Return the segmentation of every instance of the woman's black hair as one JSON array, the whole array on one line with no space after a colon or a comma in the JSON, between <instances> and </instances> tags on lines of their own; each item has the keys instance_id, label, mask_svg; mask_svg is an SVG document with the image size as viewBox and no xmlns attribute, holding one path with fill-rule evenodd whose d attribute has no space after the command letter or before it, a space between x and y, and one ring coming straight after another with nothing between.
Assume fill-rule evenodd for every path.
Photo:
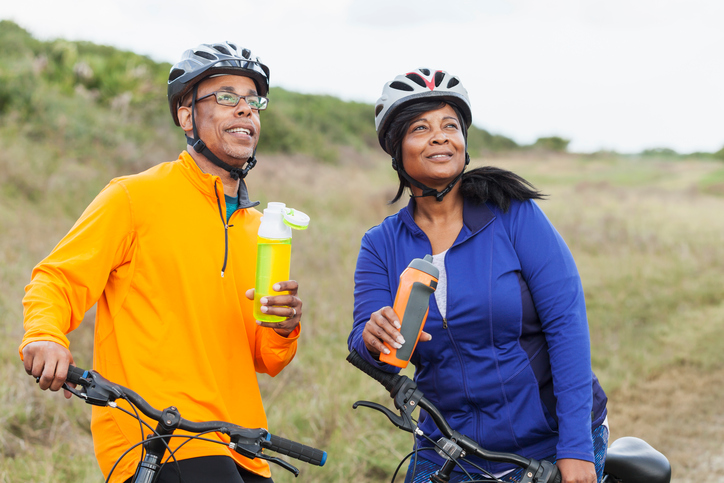
<instances>
[{"instance_id":1,"label":"woman's black hair","mask_svg":"<svg viewBox=\"0 0 724 483\"><path fill-rule=\"evenodd\" d=\"M530 199L544 199L546 195L537 190L530 182L510 171L491 166L484 166L465 173L462 178L460 190L463 197L479 204L490 201L499 207L506 213L509 208L512 199L523 201Z\"/></svg>"},{"instance_id":2,"label":"woman's black hair","mask_svg":"<svg viewBox=\"0 0 724 483\"><path fill-rule=\"evenodd\" d=\"M474 169L462 175L460 191L463 197L472 201L477 204L485 203L489 200L501 208L504 212L508 210L512 199L522 201L530 199L542 199L546 196L541 193L528 181L512 172L491 166L487 166ZM389 204L397 202L401 197L405 189L410 187L410 183L402 176L398 167L403 167L402 152L402 142L412 121L426 112L436 110L448 105L452 107L458 118L465 139L467 144L467 127L462 121L463 117L459 109L454 104L434 99L416 102L401 109L390 124L384 138L388 153L392 154L392 166L398 173L399 184L397 192Z\"/></svg>"}]
</instances>

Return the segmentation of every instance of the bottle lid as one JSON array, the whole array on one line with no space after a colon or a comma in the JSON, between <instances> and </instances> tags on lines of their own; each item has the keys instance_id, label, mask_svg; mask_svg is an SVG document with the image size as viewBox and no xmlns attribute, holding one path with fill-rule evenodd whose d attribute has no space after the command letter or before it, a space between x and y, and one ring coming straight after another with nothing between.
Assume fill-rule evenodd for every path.
<instances>
[{"instance_id":1,"label":"bottle lid","mask_svg":"<svg viewBox=\"0 0 724 483\"><path fill-rule=\"evenodd\" d=\"M436 279L440 278L439 277L439 269L432 264L433 258L429 253L423 259L417 258L412 260L408 266L409 268L413 268L419 270L428 274L432 276Z\"/></svg>"},{"instance_id":2,"label":"bottle lid","mask_svg":"<svg viewBox=\"0 0 724 483\"><path fill-rule=\"evenodd\" d=\"M285 208L285 203L269 202L267 208L264 209L260 222L258 233L260 237L279 240L283 239L287 239L291 237L291 228L283 222L283 215Z\"/></svg>"},{"instance_id":3,"label":"bottle lid","mask_svg":"<svg viewBox=\"0 0 724 483\"><path fill-rule=\"evenodd\" d=\"M298 210L292 208L285 207L283 210L283 220L286 225L294 229L301 230L306 230L308 227L310 221L310 217L304 213Z\"/></svg>"}]
</instances>

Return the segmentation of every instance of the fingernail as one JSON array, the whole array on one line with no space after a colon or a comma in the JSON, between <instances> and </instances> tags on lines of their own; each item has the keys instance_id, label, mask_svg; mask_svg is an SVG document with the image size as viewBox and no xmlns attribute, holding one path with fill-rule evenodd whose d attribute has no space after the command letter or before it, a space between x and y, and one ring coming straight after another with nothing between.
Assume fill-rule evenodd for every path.
<instances>
[{"instance_id":1,"label":"fingernail","mask_svg":"<svg viewBox=\"0 0 724 483\"><path fill-rule=\"evenodd\" d=\"M261 321L257 320L255 321L257 325L261 325Z\"/></svg>"},{"instance_id":2,"label":"fingernail","mask_svg":"<svg viewBox=\"0 0 724 483\"><path fill-rule=\"evenodd\" d=\"M395 342L392 344L395 349L399 349L403 346L399 343Z\"/></svg>"},{"instance_id":3,"label":"fingernail","mask_svg":"<svg viewBox=\"0 0 724 483\"><path fill-rule=\"evenodd\" d=\"M390 350L385 347L383 347L382 352L386 354L390 354Z\"/></svg>"},{"instance_id":4,"label":"fingernail","mask_svg":"<svg viewBox=\"0 0 724 483\"><path fill-rule=\"evenodd\" d=\"M274 291L278 291L277 292L281 290L281 286L278 284L274 284L276 285L272 285L274 286L272 287Z\"/></svg>"},{"instance_id":5,"label":"fingernail","mask_svg":"<svg viewBox=\"0 0 724 483\"><path fill-rule=\"evenodd\" d=\"M268 307L264 305L263 304L260 308L260 311L264 313L267 313L268 311Z\"/></svg>"},{"instance_id":6,"label":"fingernail","mask_svg":"<svg viewBox=\"0 0 724 483\"><path fill-rule=\"evenodd\" d=\"M398 329L402 328L401 327L400 323L398 321L394 321L393 325Z\"/></svg>"},{"instance_id":7,"label":"fingernail","mask_svg":"<svg viewBox=\"0 0 724 483\"><path fill-rule=\"evenodd\" d=\"M267 297L263 297L260 299L260 303L263 305L265 305L269 302L268 301Z\"/></svg>"},{"instance_id":8,"label":"fingernail","mask_svg":"<svg viewBox=\"0 0 724 483\"><path fill-rule=\"evenodd\" d=\"M400 344L404 344L405 342L405 340L400 334L396 339Z\"/></svg>"}]
</instances>

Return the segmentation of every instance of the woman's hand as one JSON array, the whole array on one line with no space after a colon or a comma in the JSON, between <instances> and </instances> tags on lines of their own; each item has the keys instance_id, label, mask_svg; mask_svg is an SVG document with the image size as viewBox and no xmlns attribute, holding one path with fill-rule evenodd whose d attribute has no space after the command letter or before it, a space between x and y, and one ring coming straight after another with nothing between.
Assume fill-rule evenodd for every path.
<instances>
[{"instance_id":1,"label":"woman's hand","mask_svg":"<svg viewBox=\"0 0 724 483\"><path fill-rule=\"evenodd\" d=\"M363 331L362 337L368 350L373 356L378 357L380 353L390 354L389 349L382 343L386 343L390 346L399 349L405 341L399 330L401 327L399 318L391 307L387 306L377 311L372 314ZM432 339L431 335L423 331L420 337L420 341L428 341Z\"/></svg>"},{"instance_id":2,"label":"woman's hand","mask_svg":"<svg viewBox=\"0 0 724 483\"><path fill-rule=\"evenodd\" d=\"M597 476L594 464L590 462L576 459L559 459L556 463L561 473L562 479L562 483L597 483Z\"/></svg>"},{"instance_id":3,"label":"woman's hand","mask_svg":"<svg viewBox=\"0 0 724 483\"><path fill-rule=\"evenodd\" d=\"M280 335L287 338L296 328L300 322L302 314L302 300L297 296L298 290L298 282L291 280L277 283L272 287L275 292L289 292L286 294L271 296L265 296L260 299L261 305L261 311L266 314L279 316L288 318L284 321L280 322L267 322L257 321L257 325L274 329ZM245 294L248 299L254 300L254 289L248 289Z\"/></svg>"}]
</instances>

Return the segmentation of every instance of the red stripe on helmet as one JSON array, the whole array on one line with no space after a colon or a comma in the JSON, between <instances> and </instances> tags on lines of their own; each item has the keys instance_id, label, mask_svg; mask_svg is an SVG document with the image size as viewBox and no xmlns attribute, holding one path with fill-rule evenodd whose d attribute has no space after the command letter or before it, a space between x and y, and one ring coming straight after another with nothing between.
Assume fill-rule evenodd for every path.
<instances>
[{"instance_id":1,"label":"red stripe on helmet","mask_svg":"<svg viewBox=\"0 0 724 483\"><path fill-rule=\"evenodd\" d=\"M410 72L406 75L415 75L423 80L423 81L428 88L432 91L435 89L434 81L434 77L435 77L434 73L430 76L431 80L428 81L425 77L421 75L417 72ZM438 72L443 72L441 71L435 71Z\"/></svg>"}]
</instances>

